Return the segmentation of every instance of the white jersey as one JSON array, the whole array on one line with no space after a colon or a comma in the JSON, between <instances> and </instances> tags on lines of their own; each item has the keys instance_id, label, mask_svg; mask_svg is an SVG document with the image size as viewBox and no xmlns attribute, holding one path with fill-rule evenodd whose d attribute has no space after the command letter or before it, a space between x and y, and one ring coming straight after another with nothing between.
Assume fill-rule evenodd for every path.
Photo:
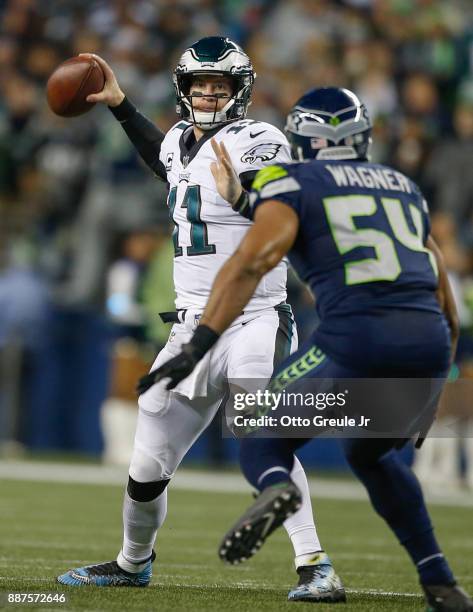
<instances>
[{"instance_id":1,"label":"white jersey","mask_svg":"<svg viewBox=\"0 0 473 612\"><path fill-rule=\"evenodd\" d=\"M210 143L210 135L206 134L188 150L184 142L185 137L193 127L189 122L181 121L170 129L161 145L160 160L165 167L169 186L168 206L175 225L173 236L175 250L174 269L174 283L177 296L176 305L177 309L204 308L208 300L214 280L219 270L236 249L251 225L251 221L233 210L230 204L218 194L209 165L217 160ZM223 141L230 156L237 176L276 163L291 162L289 143L282 132L268 123L245 120L240 120L225 125L217 132L212 131L212 135L218 142ZM245 312L259 310L286 301L287 260L283 260L261 280L251 300L245 308Z\"/></svg>"}]
</instances>

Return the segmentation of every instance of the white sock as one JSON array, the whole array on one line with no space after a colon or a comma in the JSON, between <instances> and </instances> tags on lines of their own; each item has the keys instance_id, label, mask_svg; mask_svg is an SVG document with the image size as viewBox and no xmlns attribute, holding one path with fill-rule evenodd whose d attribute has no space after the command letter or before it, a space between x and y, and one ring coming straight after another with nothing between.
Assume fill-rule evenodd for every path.
<instances>
[{"instance_id":1,"label":"white sock","mask_svg":"<svg viewBox=\"0 0 473 612\"><path fill-rule=\"evenodd\" d=\"M300 555L296 556L295 561L295 565L296 569L302 566L316 565L321 564L331 564L327 554L321 550L320 552Z\"/></svg>"},{"instance_id":2,"label":"white sock","mask_svg":"<svg viewBox=\"0 0 473 612\"><path fill-rule=\"evenodd\" d=\"M140 572L144 566L142 562L151 556L158 529L163 524L167 510L167 489L156 498L148 502L139 502L134 500L125 492L123 511L124 537L122 550L119 554L117 560L120 567L129 572Z\"/></svg>"},{"instance_id":3,"label":"white sock","mask_svg":"<svg viewBox=\"0 0 473 612\"><path fill-rule=\"evenodd\" d=\"M302 507L292 516L284 522L284 526L291 540L294 549L296 560L296 567L302 564L297 562L297 558L305 558L306 555L314 556L314 554L322 549L315 527L309 488L305 472L299 460L294 455L294 465L290 475L291 478L301 491L302 495Z\"/></svg>"}]
</instances>

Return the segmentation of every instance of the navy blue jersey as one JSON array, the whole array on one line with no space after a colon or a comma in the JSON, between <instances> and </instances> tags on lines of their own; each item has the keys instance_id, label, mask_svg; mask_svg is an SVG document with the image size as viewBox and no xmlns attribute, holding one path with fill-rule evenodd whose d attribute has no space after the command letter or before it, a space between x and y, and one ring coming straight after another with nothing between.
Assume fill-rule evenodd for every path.
<instances>
[{"instance_id":1,"label":"navy blue jersey","mask_svg":"<svg viewBox=\"0 0 473 612\"><path fill-rule=\"evenodd\" d=\"M356 161L312 161L274 166L261 170L255 178L251 199L253 211L264 202L273 199L287 204L297 213L300 223L299 233L288 256L300 279L309 284L316 298L317 311L321 322L316 335L319 346L334 358L345 362L351 362L375 344L403 346L403 352L414 348L412 340L423 336L425 322L438 321L438 329L444 349L447 341L446 326L435 292L438 286L438 273L434 254L424 246L430 231L427 205L417 185L402 174L386 166ZM405 344L401 341L406 333L410 335ZM354 346L361 343L367 347Z\"/></svg>"}]
</instances>

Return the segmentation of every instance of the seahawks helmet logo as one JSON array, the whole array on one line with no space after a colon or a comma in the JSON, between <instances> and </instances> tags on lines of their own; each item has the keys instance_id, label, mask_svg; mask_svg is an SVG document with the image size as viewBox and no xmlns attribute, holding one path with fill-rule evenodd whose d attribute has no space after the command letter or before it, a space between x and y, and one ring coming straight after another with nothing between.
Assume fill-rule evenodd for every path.
<instances>
[{"instance_id":1,"label":"seahawks helmet logo","mask_svg":"<svg viewBox=\"0 0 473 612\"><path fill-rule=\"evenodd\" d=\"M282 144L268 143L262 143L256 145L246 152L245 152L241 158L242 162L251 164L255 163L258 158L263 162L269 161L275 158L281 148Z\"/></svg>"}]
</instances>

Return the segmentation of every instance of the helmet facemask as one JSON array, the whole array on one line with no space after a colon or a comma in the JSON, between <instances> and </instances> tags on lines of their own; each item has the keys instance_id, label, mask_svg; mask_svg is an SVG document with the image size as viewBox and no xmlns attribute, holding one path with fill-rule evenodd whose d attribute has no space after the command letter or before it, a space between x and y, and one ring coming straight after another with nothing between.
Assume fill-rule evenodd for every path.
<instances>
[{"instance_id":1,"label":"helmet facemask","mask_svg":"<svg viewBox=\"0 0 473 612\"><path fill-rule=\"evenodd\" d=\"M239 118L244 118L249 105L253 82L251 75L237 77L223 73L193 72L182 74L176 74L174 78L177 102L177 111L180 116L188 120L196 126L203 130L209 130ZM216 93L210 95L196 92L191 94L192 82L198 75L207 76L221 76L230 77L232 84L232 93L229 98L226 94ZM193 99L203 97L215 98L215 108L211 111L199 111L194 108ZM218 111L218 101L223 98L228 98L228 102Z\"/></svg>"}]
</instances>

